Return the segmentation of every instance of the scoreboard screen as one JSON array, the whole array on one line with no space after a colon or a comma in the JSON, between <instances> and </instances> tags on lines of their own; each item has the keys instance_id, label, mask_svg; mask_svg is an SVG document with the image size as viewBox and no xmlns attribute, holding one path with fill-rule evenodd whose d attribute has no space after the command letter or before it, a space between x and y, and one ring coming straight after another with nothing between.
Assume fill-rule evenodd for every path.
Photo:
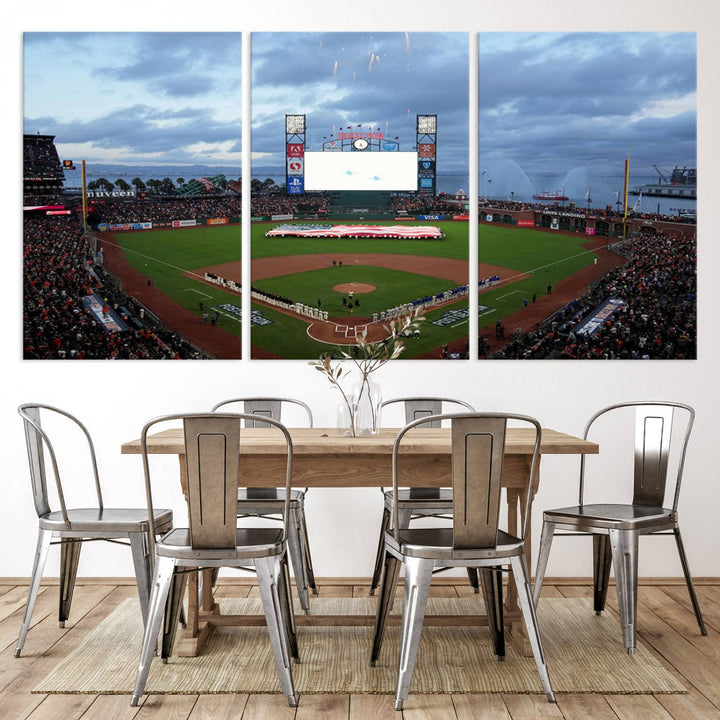
<instances>
[{"instance_id":1,"label":"scoreboard screen","mask_svg":"<svg viewBox=\"0 0 720 720\"><path fill-rule=\"evenodd\" d=\"M309 191L344 190L413 191L417 191L417 167L418 157L416 152L366 152L348 151L346 152L306 152L304 160L305 166L304 190Z\"/></svg>"}]
</instances>

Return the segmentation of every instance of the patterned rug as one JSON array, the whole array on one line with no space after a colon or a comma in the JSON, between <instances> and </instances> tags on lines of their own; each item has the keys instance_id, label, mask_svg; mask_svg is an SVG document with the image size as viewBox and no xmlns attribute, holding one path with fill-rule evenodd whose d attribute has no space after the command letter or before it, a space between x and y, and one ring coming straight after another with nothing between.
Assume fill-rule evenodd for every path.
<instances>
[{"instance_id":1,"label":"patterned rug","mask_svg":"<svg viewBox=\"0 0 720 720\"><path fill-rule=\"evenodd\" d=\"M598 618L588 600L547 598L540 603L539 620L551 681L555 692L616 694L683 693L687 690L641 643L632 657L624 652L619 623L608 611ZM411 693L542 693L534 659L520 656L508 633L505 662L496 661L487 627L424 627ZM216 628L202 655L195 658L172 657L166 665L154 659L146 688L152 694L263 693L280 691L266 627ZM371 668L368 664L373 628L364 626L298 627L301 662L291 667L298 693L394 693L399 645L399 626L388 626L378 666ZM132 692L143 634L137 600L126 600L108 617L32 691L38 693L86 693L119 694ZM337 599L313 598L312 614L375 614L375 598ZM430 598L427 614L484 614L484 605L479 597L453 599ZM263 613L259 599L221 600L222 612L237 614Z\"/></svg>"}]
</instances>

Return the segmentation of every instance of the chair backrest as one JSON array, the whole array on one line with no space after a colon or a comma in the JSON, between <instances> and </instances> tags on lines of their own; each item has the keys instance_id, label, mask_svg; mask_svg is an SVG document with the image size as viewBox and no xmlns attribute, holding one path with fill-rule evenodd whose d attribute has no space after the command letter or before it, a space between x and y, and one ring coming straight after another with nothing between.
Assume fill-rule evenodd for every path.
<instances>
[{"instance_id":1,"label":"chair backrest","mask_svg":"<svg viewBox=\"0 0 720 720\"><path fill-rule=\"evenodd\" d=\"M87 443L93 474L98 507L103 508L103 501L94 446L89 432L79 420L67 412L53 406L35 403L29 403L19 406L18 411L23 420L35 510L40 518L52 511L48 490L46 452L54 476L60 507L66 527L71 527L67 512L60 470L55 449L41 421L41 416L52 414L66 418L81 430Z\"/></svg>"},{"instance_id":2,"label":"chair backrest","mask_svg":"<svg viewBox=\"0 0 720 720\"><path fill-rule=\"evenodd\" d=\"M313 427L313 418L312 413L308 405L300 400L289 398L259 397L260 398L236 398L223 401L215 405L212 409L214 413L223 407L225 413L231 409L227 406L235 404L241 404L243 414L254 416L250 420L245 422L245 427L260 427L267 426L260 418L269 418L278 422L282 422L282 414L283 404L290 404L298 406L304 410L307 417L308 427Z\"/></svg>"},{"instance_id":3,"label":"chair backrest","mask_svg":"<svg viewBox=\"0 0 720 720\"><path fill-rule=\"evenodd\" d=\"M241 422L253 421L253 416L248 414L212 413L170 415L156 418L145 425L140 438L151 528L151 537L155 537L151 478L147 444L148 432L158 424L181 420L183 425L187 486L188 515L191 547L198 549L231 549L236 547L237 497L239 483ZM280 423L267 417L262 423L278 428L284 435L287 443L286 490L283 516L286 533L292 472L292 441L286 428Z\"/></svg>"},{"instance_id":4,"label":"chair backrest","mask_svg":"<svg viewBox=\"0 0 720 720\"><path fill-rule=\"evenodd\" d=\"M397 398L384 401L381 405L382 409L390 405L400 403L404 403L405 421L406 425L416 420L433 415L438 415L442 414L447 405L457 405L457 411L462 413L462 409L466 410L470 412L474 412L474 408L468 403L462 400L450 398L420 397L409 397L405 398ZM440 421L432 420L428 427L440 427Z\"/></svg>"},{"instance_id":5,"label":"chair backrest","mask_svg":"<svg viewBox=\"0 0 720 720\"><path fill-rule=\"evenodd\" d=\"M677 509L687 447L692 429L695 414L693 408L685 404L660 401L641 401L616 404L598 411L588 422L585 428L584 437L588 437L595 422L607 413L624 408L635 408L634 433L633 504L659 506L663 504L667 486L669 459L673 443L680 447L674 493L673 510ZM673 426L678 411L687 415L683 431L673 439ZM584 487L585 456L583 454L581 464L580 504L583 505Z\"/></svg>"},{"instance_id":6,"label":"chair backrest","mask_svg":"<svg viewBox=\"0 0 720 720\"><path fill-rule=\"evenodd\" d=\"M409 430L420 426L439 427L434 423L449 420L451 424L452 455L453 515L453 548L460 549L492 547L496 545L500 513L502 473L508 420L512 420L532 426L535 432L535 438L527 480L527 497L522 534L524 539L528 524L530 504L530 488L537 464L542 432L538 421L528 416L511 414L485 413L465 413L424 417L410 423L398 433L393 448L392 466L395 518L398 513L398 456L402 439ZM394 532L397 540L400 531L395 527Z\"/></svg>"}]
</instances>

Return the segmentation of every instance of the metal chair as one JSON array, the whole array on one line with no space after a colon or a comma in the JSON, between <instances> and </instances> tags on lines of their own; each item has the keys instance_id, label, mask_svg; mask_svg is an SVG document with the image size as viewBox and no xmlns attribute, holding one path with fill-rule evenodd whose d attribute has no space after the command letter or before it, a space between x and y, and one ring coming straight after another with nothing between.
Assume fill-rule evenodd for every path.
<instances>
[{"instance_id":1,"label":"metal chair","mask_svg":"<svg viewBox=\"0 0 720 720\"><path fill-rule=\"evenodd\" d=\"M614 566L624 645L628 654L633 654L635 647L635 623L637 611L638 542L641 535L674 534L691 601L702 635L707 635L689 569L679 528L677 510L685 456L694 419L694 410L687 405L669 402L647 401L621 403L599 410L587 423L583 437L587 438L596 421L607 413L625 408L635 409L634 470L633 498L631 504L584 504L586 455L581 456L579 488L579 505L545 511L534 588L534 601L537 606L554 534L558 530L568 531L557 537L592 534L593 540L594 610L599 615L605 608L610 570ZM677 470L672 508L663 508L671 448L677 455ZM685 424L673 438L673 422L677 411L684 414ZM616 425L619 421L616 413L612 418Z\"/></svg>"},{"instance_id":2,"label":"metal chair","mask_svg":"<svg viewBox=\"0 0 720 720\"><path fill-rule=\"evenodd\" d=\"M154 543L155 568L149 613L131 705L135 707L143 693L165 614L160 656L165 662L172 651L187 573L198 568L207 569L225 567L241 568L252 564L256 572L275 661L282 689L292 707L297 704L289 658L299 659L293 618L286 550L287 525L290 505L289 497L292 471L292 442L286 427L268 417L264 422L279 429L285 435L287 455L283 528L238 528L235 508L239 480L241 420L253 420L252 414L209 414L166 415L150 421L142 428L141 443L148 507L151 514L153 506L151 477L147 446L148 432L159 424L181 420L183 425L187 474L188 528L176 528Z\"/></svg>"},{"instance_id":3,"label":"metal chair","mask_svg":"<svg viewBox=\"0 0 720 720\"><path fill-rule=\"evenodd\" d=\"M398 527L402 529L408 528L411 520L424 517L450 518L452 511L452 491L447 488L411 488L398 490ZM414 397L391 399L381 403L381 410L393 404L404 403L405 424L433 415L440 415L443 411L443 406L454 405L474 413L474 408L464 401L448 398ZM369 595L373 595L380 582L383 568L385 534L390 528L394 499L394 492L381 488L384 498L384 505L375 563ZM467 570L470 583L476 593L480 592L477 571L469 566ZM440 421L432 421L428 427L440 427Z\"/></svg>"},{"instance_id":4,"label":"metal chair","mask_svg":"<svg viewBox=\"0 0 720 720\"><path fill-rule=\"evenodd\" d=\"M401 710L412 679L433 571L436 566L471 567L479 570L483 585L483 595L495 653L501 660L505 654L502 602L502 567L510 565L516 583L520 605L543 688L550 702L555 701L549 679L533 604L525 556L525 534L527 530L531 494L529 490L537 464L542 430L535 419L523 415L481 414L472 413L434 416L419 419L405 426L397 436L393 447L392 466L395 514L399 513L398 488L398 455L402 439L408 431L424 424L449 418L452 430L453 527L425 529L403 529L397 525L385 534L384 572L378 606L370 665L374 666L379 656L385 628L398 580L401 564L405 566L405 580L401 643L395 709ZM499 517L501 502L501 480L507 420L518 421L533 426L535 442L528 478L528 495L522 537L517 538L499 529Z\"/></svg>"},{"instance_id":5,"label":"metal chair","mask_svg":"<svg viewBox=\"0 0 720 720\"><path fill-rule=\"evenodd\" d=\"M143 622L147 620L152 572L149 531L161 534L172 528L172 510L158 509L149 523L147 509L109 508L104 506L94 446L89 432L80 421L67 412L49 405L30 403L19 406L18 411L23 420L35 509L38 516L38 537L28 596L15 655L19 657L24 646L50 545L60 543L60 564L59 623L62 628L69 617L82 544L88 541L102 540L123 544L122 540L128 540L131 549ZM67 419L72 430L80 430L83 435L78 453L86 446L92 470L97 501L96 507L67 508L56 451L41 421L41 416L46 421ZM59 510L53 510L48 491L48 464L52 470L58 498Z\"/></svg>"},{"instance_id":6,"label":"metal chair","mask_svg":"<svg viewBox=\"0 0 720 720\"><path fill-rule=\"evenodd\" d=\"M317 596L317 590L310 551L304 505L305 495L308 489L292 489L290 495L290 510L288 532L288 547L301 606L306 615L310 613L309 598L309 588ZM307 417L308 427L313 427L313 419L311 409L302 401L286 398L240 398L222 401L213 407L213 412L236 403L242 404L243 412L253 417L245 423L245 427L263 427L265 417L282 422L282 405L293 404L303 409ZM284 489L270 488L240 488L238 496L238 517L260 517L280 521L285 500Z\"/></svg>"}]
</instances>

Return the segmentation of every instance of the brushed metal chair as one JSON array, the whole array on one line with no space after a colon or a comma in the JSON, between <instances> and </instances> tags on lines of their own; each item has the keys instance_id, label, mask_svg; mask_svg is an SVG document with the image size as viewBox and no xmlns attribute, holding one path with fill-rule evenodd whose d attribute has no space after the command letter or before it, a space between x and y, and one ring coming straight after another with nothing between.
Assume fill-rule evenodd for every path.
<instances>
[{"instance_id":1,"label":"brushed metal chair","mask_svg":"<svg viewBox=\"0 0 720 720\"><path fill-rule=\"evenodd\" d=\"M290 509L288 531L288 548L293 569L300 603L305 614L310 614L309 589L317 596L317 589L310 551L304 503L308 488L290 490ZM211 411L228 411L233 404L241 405L245 414L253 417L245 423L245 427L263 427L265 417L281 423L283 405L294 405L302 409L307 419L308 427L313 428L312 413L308 405L299 400L287 398L238 398L223 401L213 407ZM284 506L284 489L274 488L240 488L238 496L238 517L260 517L272 520L281 520Z\"/></svg>"},{"instance_id":2,"label":"brushed metal chair","mask_svg":"<svg viewBox=\"0 0 720 720\"><path fill-rule=\"evenodd\" d=\"M588 504L584 503L586 455L581 456L578 505L545 511L534 588L534 603L538 603L555 530L561 530L557 537L591 534L593 538L594 608L598 616L605 608L611 566L614 566L624 646L629 655L634 653L637 605L638 549L640 535L674 534L692 606L702 635L707 635L688 565L678 523L678 503L686 452L694 420L694 411L690 406L671 402L647 401L621 403L604 408L591 417L582 436L587 439L598 419L611 412L613 423L621 422L619 410L627 409L634 410L634 480L632 501L628 504ZM666 492L670 451L677 455L677 474L675 478L672 508L663 507ZM673 433L673 423L679 413L681 417L680 432Z\"/></svg>"},{"instance_id":3,"label":"brushed metal chair","mask_svg":"<svg viewBox=\"0 0 720 720\"><path fill-rule=\"evenodd\" d=\"M408 528L412 520L423 517L450 518L452 513L452 491L448 488L403 488L398 491L398 527L402 529ZM455 406L458 412L465 410L474 413L474 408L465 401L449 398L420 397L388 399L381 404L381 409L398 404L404 404L404 425L421 418L441 414L444 408ZM394 499L394 491L381 488L384 498L384 505L375 563L369 595L373 595L380 582L383 569L385 534L390 528ZM467 570L470 583L476 593L480 592L477 571L469 566ZM430 421L427 427L440 427L440 421Z\"/></svg>"},{"instance_id":4,"label":"brushed metal chair","mask_svg":"<svg viewBox=\"0 0 720 720\"><path fill-rule=\"evenodd\" d=\"M399 513L398 486L398 455L402 440L407 432L423 424L446 419L452 422L452 482L453 488L452 527L417 529L395 527L385 533L384 573L378 605L370 666L375 665L380 653L386 623L395 593L401 565L405 567L405 579L401 642L395 708L400 711L408 695L416 660L432 575L435 567L471 567L479 570L494 652L502 660L505 654L502 596L502 568L510 565L517 588L519 602L543 688L550 702L555 701L549 678L533 603L525 556L525 535L527 531L531 494L529 490L538 460L542 428L536 420L527 416L490 413L430 416L410 423L398 433L393 447L392 466L395 514ZM501 480L507 420L524 423L534 429L535 441L528 477L528 489L522 537L514 537L498 528L501 500Z\"/></svg>"},{"instance_id":5,"label":"brushed metal chair","mask_svg":"<svg viewBox=\"0 0 720 720\"><path fill-rule=\"evenodd\" d=\"M38 518L38 537L28 596L15 655L19 657L24 646L50 545L60 544L59 624L62 628L69 617L81 550L84 542L100 540L130 545L143 621L147 620L152 572L149 532L164 533L172 529L173 515L170 509L157 509L150 523L146 508L108 508L104 506L97 462L93 441L86 427L70 413L52 406L34 403L20 405L18 411L23 420L34 503ZM78 446L73 448L79 455L86 452L90 465L97 503L95 507L67 508L58 457L47 431L47 424L54 425L62 421L80 440ZM48 465L52 472L59 509L53 510L48 488Z\"/></svg>"},{"instance_id":6,"label":"brushed metal chair","mask_svg":"<svg viewBox=\"0 0 720 720\"><path fill-rule=\"evenodd\" d=\"M297 705L289 657L299 660L292 608L286 550L292 470L292 441L286 427L268 417L264 422L283 433L287 446L286 479L282 529L237 527L236 506L239 477L241 420L252 420L252 415L240 414L208 413L203 414L169 415L150 420L142 429L141 444L148 508L152 516L153 507L151 473L147 449L148 432L159 424L182 421L184 436L187 476L188 528L176 528L154 543L155 567L149 613L131 705L136 706L144 690L164 617L161 650L163 662L171 655L188 571L225 567L238 568L253 566L256 573L280 684L291 708Z\"/></svg>"}]
</instances>

